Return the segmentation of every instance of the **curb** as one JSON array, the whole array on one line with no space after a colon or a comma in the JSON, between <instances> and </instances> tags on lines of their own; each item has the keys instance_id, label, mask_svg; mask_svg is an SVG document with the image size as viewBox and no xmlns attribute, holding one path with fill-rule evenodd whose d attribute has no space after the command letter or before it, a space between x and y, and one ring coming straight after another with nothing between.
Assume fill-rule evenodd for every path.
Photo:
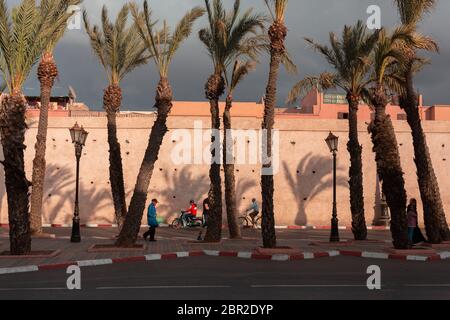
<instances>
[{"instance_id":1,"label":"curb","mask_svg":"<svg viewBox=\"0 0 450 320\"><path fill-rule=\"evenodd\" d=\"M8 268L0 268L0 275L33 272L48 270L59 270L68 268L70 266L89 267L96 266L109 265L121 263L167 260L182 258L205 256L226 257L233 257L247 259L281 261L288 261L305 260L338 256L340 252L336 251L320 252L312 253L306 252L296 255L287 255L281 254L267 255L257 254L250 252L222 251L206 250L201 251L181 252L157 254L151 254L140 256L118 258L73 261L51 264L24 266Z\"/></svg>"},{"instance_id":2,"label":"curb","mask_svg":"<svg viewBox=\"0 0 450 320\"><path fill-rule=\"evenodd\" d=\"M275 226L275 229L286 230L331 230L331 226L299 226L293 225L295 226ZM118 228L117 224L81 224L80 226L84 228ZM70 224L43 224L42 226L45 228L70 228L73 226ZM367 228L368 230L383 231L390 230L390 227L368 226ZM353 228L350 226L339 226L339 230L350 230ZM0 224L0 228L8 228L9 224ZM170 224L160 224L160 227L164 228L168 228ZM147 225L141 225L141 228L147 228ZM226 229L226 226L222 227ZM260 227L257 228L260 229Z\"/></svg>"},{"instance_id":3,"label":"curb","mask_svg":"<svg viewBox=\"0 0 450 320\"><path fill-rule=\"evenodd\" d=\"M279 261L279 262L288 261L310 260L322 258L342 256L347 256L372 259L394 260L407 261L428 262L441 261L450 259L450 252L443 252L430 256L425 256L403 255L375 252L340 250L320 252L304 252L300 254L291 255L285 254L275 254L271 255L265 254L256 254L252 252L223 251L209 250L201 250L203 251L180 252L156 254L149 254L141 256L118 258L88 260L74 261L51 264L24 266L8 268L0 268L0 275L23 273L51 270L56 270L65 269L73 265L81 267L87 267L109 265L121 263L153 261L168 260L182 258L205 256L220 257L231 257L245 259Z\"/></svg>"},{"instance_id":4,"label":"curb","mask_svg":"<svg viewBox=\"0 0 450 320\"><path fill-rule=\"evenodd\" d=\"M380 252L354 251L346 250L340 250L340 255L344 256L348 256L364 258L375 259L392 260L411 261L428 262L437 261L441 261L445 260L450 259L450 252L443 252L428 256L411 255L393 254L386 253Z\"/></svg>"}]
</instances>

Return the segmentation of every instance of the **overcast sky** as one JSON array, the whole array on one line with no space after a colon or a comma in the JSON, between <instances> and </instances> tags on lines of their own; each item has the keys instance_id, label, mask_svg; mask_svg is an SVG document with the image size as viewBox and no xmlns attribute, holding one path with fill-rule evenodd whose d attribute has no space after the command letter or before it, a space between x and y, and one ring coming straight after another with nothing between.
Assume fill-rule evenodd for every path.
<instances>
[{"instance_id":1,"label":"overcast sky","mask_svg":"<svg viewBox=\"0 0 450 320\"><path fill-rule=\"evenodd\" d=\"M332 31L340 33L345 24L353 24L359 19L367 20L366 8L373 3L382 7L382 25L393 26L398 20L396 10L391 0L290 0L286 18L289 31L287 46L300 70L299 76L290 76L282 71L279 83L279 102L281 106L294 82L308 74L316 74L330 69L325 60L305 45L303 37L311 37L323 43L327 42L328 33ZM84 29L68 31L57 47L55 55L60 71L60 78L55 93L66 94L69 84L76 89L79 101L86 103L93 109L101 110L103 90L106 84L105 75L91 49ZM450 34L449 36L450 0L441 0L432 14L423 21L421 30L437 39L441 47L441 54L432 56L432 65L428 66L417 78L416 86L425 97L425 104L450 104L450 74L449 70L450 58ZM195 30L189 40L185 42L175 58L171 67L170 79L172 83L176 100L204 100L204 84L213 67L198 37L197 31L206 24L206 17L197 22ZM158 77L153 64L137 69L122 82L124 94L123 110L149 110L153 105L155 87ZM166 19L172 26L182 17L189 8L204 4L204 0L150 0L149 4L154 12L154 16L161 20ZM264 93L268 70L267 58L263 58L258 68L241 85L236 91L235 99L245 101L259 101ZM121 0L85 0L85 6L93 23L97 22L103 4L109 7L111 16L115 17L118 11L127 1ZM253 7L256 12L267 12L263 0L241 0L243 8ZM39 94L37 79L34 71L25 87L25 93L31 95ZM20 0L6 0L10 7L16 5ZM233 5L234 0L222 0L229 8Z\"/></svg>"}]
</instances>

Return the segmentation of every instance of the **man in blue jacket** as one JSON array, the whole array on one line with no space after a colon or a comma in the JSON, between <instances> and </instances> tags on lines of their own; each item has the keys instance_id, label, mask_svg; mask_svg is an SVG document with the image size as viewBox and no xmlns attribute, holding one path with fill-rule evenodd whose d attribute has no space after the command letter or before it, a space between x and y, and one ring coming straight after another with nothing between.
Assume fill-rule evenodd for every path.
<instances>
[{"instance_id":1,"label":"man in blue jacket","mask_svg":"<svg viewBox=\"0 0 450 320\"><path fill-rule=\"evenodd\" d=\"M149 241L153 242L156 241L155 238L156 228L159 227L156 217L157 216L156 209L158 203L157 199L152 199L151 203L148 208L148 212L147 214L149 230L148 231L144 233L143 237L147 242L147 238L150 237Z\"/></svg>"}]
</instances>

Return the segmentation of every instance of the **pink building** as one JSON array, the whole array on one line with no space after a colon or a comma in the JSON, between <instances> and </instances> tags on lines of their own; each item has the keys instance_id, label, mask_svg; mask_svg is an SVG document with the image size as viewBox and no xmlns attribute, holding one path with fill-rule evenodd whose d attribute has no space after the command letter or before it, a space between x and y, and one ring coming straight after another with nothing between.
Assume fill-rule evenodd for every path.
<instances>
[{"instance_id":1,"label":"pink building","mask_svg":"<svg viewBox=\"0 0 450 320\"><path fill-rule=\"evenodd\" d=\"M348 103L344 94L333 94L320 92L317 90L312 90L301 102L299 107L295 108L284 108L277 110L277 116L282 117L296 117L306 119L348 119ZM445 121L450 121L450 105L423 106L423 96L419 95L419 107L422 120ZM387 107L387 111L393 120L406 120L406 114L398 105L390 104ZM358 113L358 118L363 121L370 121L373 116L373 112L368 105L361 103Z\"/></svg>"},{"instance_id":2,"label":"pink building","mask_svg":"<svg viewBox=\"0 0 450 320\"><path fill-rule=\"evenodd\" d=\"M301 102L299 107L289 108L277 108L276 113L276 118L303 119L320 119L325 120L348 119L348 105L345 95L339 94L322 93L317 90L312 90ZM210 116L210 106L208 101L174 101L171 116L174 117L205 117ZM419 96L419 103L420 112L422 120L439 121L450 121L450 105L423 106L423 96ZM232 117L238 117L247 118L251 117L262 118L264 113L264 106L262 102L235 102L231 111ZM49 113L50 117L61 117L87 115L97 114L97 116L102 116L104 112L93 112L89 111L88 107L81 103L75 103L64 108L51 109ZM401 121L406 120L406 114L398 105L388 104L387 111L393 120ZM374 113L367 104L361 103L358 113L359 120L369 122L372 118ZM27 112L29 116L34 117L39 115L39 109L30 108ZM225 106L225 102L220 102L220 114L222 115ZM121 114L126 115L130 113L135 114L143 114L149 112L130 112Z\"/></svg>"}]
</instances>

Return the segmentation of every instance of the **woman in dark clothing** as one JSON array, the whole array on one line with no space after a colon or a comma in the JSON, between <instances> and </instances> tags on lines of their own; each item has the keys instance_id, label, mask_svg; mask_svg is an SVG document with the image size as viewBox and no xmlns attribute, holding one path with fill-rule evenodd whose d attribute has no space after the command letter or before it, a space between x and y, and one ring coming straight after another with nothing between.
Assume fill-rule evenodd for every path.
<instances>
[{"instance_id":1,"label":"woman in dark clothing","mask_svg":"<svg viewBox=\"0 0 450 320\"><path fill-rule=\"evenodd\" d=\"M203 227L206 227L207 223L207 221L210 211L210 205L209 198L205 198L203 202Z\"/></svg>"},{"instance_id":2,"label":"woman in dark clothing","mask_svg":"<svg viewBox=\"0 0 450 320\"><path fill-rule=\"evenodd\" d=\"M417 204L417 200L415 199L411 199L407 209L408 221L408 237L411 244L412 245L424 242L426 242L426 240L421 231L418 221Z\"/></svg>"}]
</instances>

